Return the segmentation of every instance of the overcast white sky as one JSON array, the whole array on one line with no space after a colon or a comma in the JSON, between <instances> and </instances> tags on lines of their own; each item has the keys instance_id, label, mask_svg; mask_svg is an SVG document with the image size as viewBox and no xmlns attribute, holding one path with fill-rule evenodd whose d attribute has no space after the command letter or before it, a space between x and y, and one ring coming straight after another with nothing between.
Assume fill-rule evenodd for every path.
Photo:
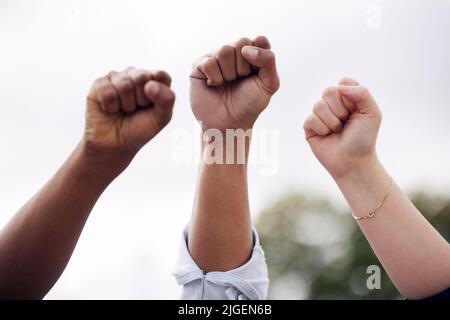
<instances>
[{"instance_id":1,"label":"overcast white sky","mask_svg":"<svg viewBox=\"0 0 450 320\"><path fill-rule=\"evenodd\" d=\"M269 160L277 159L279 168L274 175L263 174L265 165L252 165L250 171L250 200L254 215L286 192L305 190L331 197L342 205L342 198L332 181L314 158L303 138L302 123L324 88L335 83L343 76L352 76L370 88L383 110L384 120L378 146L380 157L391 174L406 191L421 189L449 195L450 185L450 129L450 72L448 34L450 27L450 2L445 0L423 1L389 0L304 0L152 1L32 1L2 0L0 4L0 102L1 114L0 137L0 225L4 224L53 174L73 149L83 133L84 97L93 80L113 69L120 70L130 65L139 67L165 69L172 75L177 98L173 122L142 150L125 173L118 178L103 195L94 209L66 271L47 298L137 298L178 298L180 291L170 273L175 262L180 234L190 215L196 176L196 164L175 164L173 154L180 146L174 138L183 130L190 134L193 145L197 137L188 101L188 76L192 61L197 57L223 44L244 36L267 35L277 55L282 87L256 126L266 130L278 130L280 147L272 146Z\"/></svg>"}]
</instances>

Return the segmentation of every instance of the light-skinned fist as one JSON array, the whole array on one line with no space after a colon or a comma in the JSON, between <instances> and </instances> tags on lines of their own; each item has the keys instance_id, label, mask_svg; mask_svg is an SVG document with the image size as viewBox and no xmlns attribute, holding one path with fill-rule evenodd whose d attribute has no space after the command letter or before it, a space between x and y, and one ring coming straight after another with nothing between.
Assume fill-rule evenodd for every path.
<instances>
[{"instance_id":1,"label":"light-skinned fist","mask_svg":"<svg viewBox=\"0 0 450 320\"><path fill-rule=\"evenodd\" d=\"M174 94L170 88L171 80L170 76L164 71L151 72L146 70L131 68L131 67L121 72L111 72L107 75L96 80L93 84L87 97L86 120L84 140L89 151L100 154L115 157L123 156L132 158L140 148L144 146L151 139L170 121L175 98Z\"/></svg>"},{"instance_id":2,"label":"light-skinned fist","mask_svg":"<svg viewBox=\"0 0 450 320\"><path fill-rule=\"evenodd\" d=\"M224 46L217 51L200 58L194 65L190 76L191 80L190 99L193 112L197 120L201 122L203 129L217 129L221 130L242 128L247 129L252 127L258 116L267 106L273 94L278 90L280 83L276 68L275 57L268 40L262 35L253 40L242 38L234 44Z\"/></svg>"},{"instance_id":3,"label":"light-skinned fist","mask_svg":"<svg viewBox=\"0 0 450 320\"><path fill-rule=\"evenodd\" d=\"M371 163L376 157L376 141L382 118L381 112L377 104L367 89L359 84L356 80L346 78L341 80L337 86L327 88L323 93L322 98L314 105L312 113L304 123L305 136L311 147L314 154L321 163L335 179L339 179L355 169L363 168L366 163Z\"/></svg>"}]
</instances>

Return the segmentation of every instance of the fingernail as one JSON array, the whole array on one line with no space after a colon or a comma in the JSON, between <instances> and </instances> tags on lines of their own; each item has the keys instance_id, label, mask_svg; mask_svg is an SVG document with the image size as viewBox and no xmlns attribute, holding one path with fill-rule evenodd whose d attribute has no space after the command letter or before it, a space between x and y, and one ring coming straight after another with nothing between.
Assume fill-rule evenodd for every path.
<instances>
[{"instance_id":1,"label":"fingernail","mask_svg":"<svg viewBox=\"0 0 450 320\"><path fill-rule=\"evenodd\" d=\"M160 90L160 86L155 82L151 82L150 85L150 86L149 90L151 94L156 95L158 94Z\"/></svg>"},{"instance_id":2,"label":"fingernail","mask_svg":"<svg viewBox=\"0 0 450 320\"><path fill-rule=\"evenodd\" d=\"M253 47L249 46L244 46L243 49L247 54L253 57L256 57L258 54L258 50Z\"/></svg>"}]
</instances>

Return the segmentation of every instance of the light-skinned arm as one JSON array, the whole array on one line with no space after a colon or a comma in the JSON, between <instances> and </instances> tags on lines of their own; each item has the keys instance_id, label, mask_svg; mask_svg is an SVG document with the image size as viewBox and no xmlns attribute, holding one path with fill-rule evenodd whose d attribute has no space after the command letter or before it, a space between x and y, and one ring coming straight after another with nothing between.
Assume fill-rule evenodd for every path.
<instances>
[{"instance_id":1,"label":"light-skinned arm","mask_svg":"<svg viewBox=\"0 0 450 320\"><path fill-rule=\"evenodd\" d=\"M163 71L153 72L129 68L121 72L113 72L95 81L87 97L86 122L84 135L77 147L55 175L32 199L28 201L0 232L0 299L38 299L43 298L62 274L70 258L85 223L95 203L106 188L129 164L137 152L163 128L170 120L175 96L170 89L170 76Z\"/></svg>"},{"instance_id":2,"label":"light-skinned arm","mask_svg":"<svg viewBox=\"0 0 450 320\"><path fill-rule=\"evenodd\" d=\"M358 220L359 226L391 279L399 291L408 299L419 299L434 295L450 287L450 247L447 241L434 229L394 182L378 158L376 151L376 141L382 118L380 109L368 90L353 79L345 78L337 86L326 89L321 99L314 106L313 111L304 124L305 134L314 154L335 180L347 201L355 217L365 217L381 203L373 218Z\"/></svg>"}]
</instances>

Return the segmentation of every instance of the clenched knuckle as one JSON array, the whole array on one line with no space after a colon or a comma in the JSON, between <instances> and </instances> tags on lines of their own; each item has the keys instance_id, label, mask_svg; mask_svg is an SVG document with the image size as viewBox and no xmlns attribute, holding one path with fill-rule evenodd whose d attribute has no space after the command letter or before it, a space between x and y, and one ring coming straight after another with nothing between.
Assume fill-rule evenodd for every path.
<instances>
[{"instance_id":1,"label":"clenched knuckle","mask_svg":"<svg viewBox=\"0 0 450 320\"><path fill-rule=\"evenodd\" d=\"M124 79L121 80L118 85L118 89L121 93L128 94L132 92L134 88L133 85L130 80L124 78Z\"/></svg>"},{"instance_id":2,"label":"clenched knuckle","mask_svg":"<svg viewBox=\"0 0 450 320\"><path fill-rule=\"evenodd\" d=\"M144 71L139 71L135 76L135 82L140 86L142 86L146 84L151 78L150 74L149 73Z\"/></svg>"},{"instance_id":3,"label":"clenched knuckle","mask_svg":"<svg viewBox=\"0 0 450 320\"><path fill-rule=\"evenodd\" d=\"M105 88L105 89L100 91L99 95L101 100L105 102L106 103L110 103L115 101L117 97L115 91L109 88Z\"/></svg>"},{"instance_id":4,"label":"clenched knuckle","mask_svg":"<svg viewBox=\"0 0 450 320\"><path fill-rule=\"evenodd\" d=\"M317 102L316 102L313 107L313 113L315 113L316 114L321 112L323 107L323 101L321 100Z\"/></svg>"},{"instance_id":5,"label":"clenched knuckle","mask_svg":"<svg viewBox=\"0 0 450 320\"><path fill-rule=\"evenodd\" d=\"M324 99L328 99L332 97L336 94L336 90L338 90L334 87L329 87L327 88L323 91L322 96Z\"/></svg>"},{"instance_id":6,"label":"clenched knuckle","mask_svg":"<svg viewBox=\"0 0 450 320\"><path fill-rule=\"evenodd\" d=\"M238 44L241 46L248 45L252 44L252 41L247 37L243 37L238 40Z\"/></svg>"},{"instance_id":7,"label":"clenched knuckle","mask_svg":"<svg viewBox=\"0 0 450 320\"><path fill-rule=\"evenodd\" d=\"M228 58L232 56L234 56L234 47L233 47L229 45L225 45L219 50L218 55L221 58Z\"/></svg>"}]
</instances>

